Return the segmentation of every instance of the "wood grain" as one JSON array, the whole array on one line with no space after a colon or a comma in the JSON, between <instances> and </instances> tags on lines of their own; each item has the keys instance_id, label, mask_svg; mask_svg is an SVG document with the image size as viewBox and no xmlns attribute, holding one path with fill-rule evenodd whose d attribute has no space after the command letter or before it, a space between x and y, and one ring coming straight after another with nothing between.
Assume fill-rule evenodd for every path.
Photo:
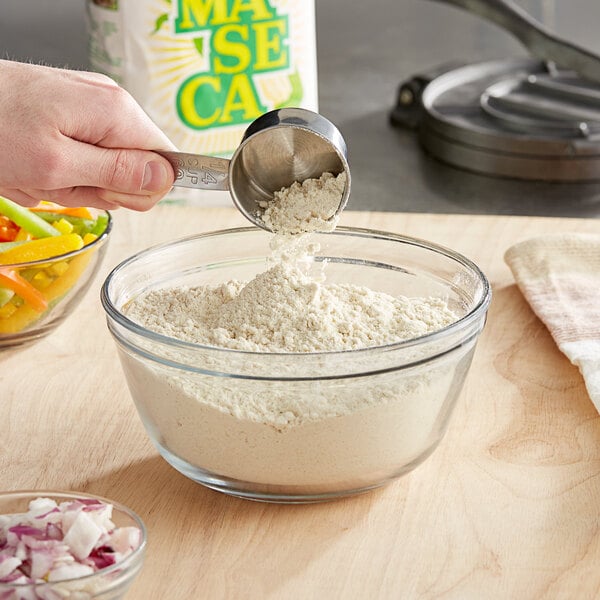
<instances>
[{"instance_id":1,"label":"wood grain","mask_svg":"<svg viewBox=\"0 0 600 600\"><path fill-rule=\"evenodd\" d=\"M302 506L269 505L234 499L196 485L165 464L147 438L132 404L99 301L99 289L106 273L122 259L152 244L203 231L247 224L233 209L163 206L143 215L119 211L107 258L90 291L70 319L50 336L32 346L0 352L0 485L1 489L60 488L96 493L129 504L149 525L149 550L145 565L128 598L143 600L214 598L293 599L334 598L374 599L589 598L600 597L600 419L587 396L579 371L558 351L549 334L522 297L501 257L510 244L547 231L580 231L600 233L600 221L510 217L345 213L342 223L393 231L434 241L460 251L478 263L492 281L494 297L472 368L445 439L433 455L411 474L375 492L326 504Z\"/></svg>"}]
</instances>

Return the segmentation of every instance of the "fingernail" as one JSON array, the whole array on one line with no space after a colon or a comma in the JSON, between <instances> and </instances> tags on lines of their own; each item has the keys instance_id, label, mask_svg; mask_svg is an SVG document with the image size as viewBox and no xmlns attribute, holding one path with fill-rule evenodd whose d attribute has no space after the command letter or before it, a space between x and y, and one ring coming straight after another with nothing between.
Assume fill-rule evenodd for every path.
<instances>
[{"instance_id":1,"label":"fingernail","mask_svg":"<svg viewBox=\"0 0 600 600\"><path fill-rule=\"evenodd\" d=\"M143 178L142 191L153 192L158 192L163 190L168 186L167 178L168 174L166 169L162 163L157 161L151 161L146 164Z\"/></svg>"}]
</instances>

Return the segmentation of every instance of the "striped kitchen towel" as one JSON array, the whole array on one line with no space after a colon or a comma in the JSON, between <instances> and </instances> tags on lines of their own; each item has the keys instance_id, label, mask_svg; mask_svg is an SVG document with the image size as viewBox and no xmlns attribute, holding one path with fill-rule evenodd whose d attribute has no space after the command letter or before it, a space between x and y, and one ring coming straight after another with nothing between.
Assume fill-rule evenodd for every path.
<instances>
[{"instance_id":1,"label":"striped kitchen towel","mask_svg":"<svg viewBox=\"0 0 600 600\"><path fill-rule=\"evenodd\" d=\"M513 274L520 289L536 314L546 325L561 351L579 368L584 378L587 390L596 408L600 411L600 235L571 233L545 235L521 242L508 249L504 257Z\"/></svg>"}]
</instances>

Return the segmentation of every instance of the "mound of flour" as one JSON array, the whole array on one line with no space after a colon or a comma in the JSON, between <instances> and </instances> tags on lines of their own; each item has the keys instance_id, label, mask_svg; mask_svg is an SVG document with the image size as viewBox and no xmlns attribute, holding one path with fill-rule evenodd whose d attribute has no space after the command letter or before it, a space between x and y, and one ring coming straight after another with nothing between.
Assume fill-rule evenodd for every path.
<instances>
[{"instance_id":1,"label":"mound of flour","mask_svg":"<svg viewBox=\"0 0 600 600\"><path fill-rule=\"evenodd\" d=\"M154 290L133 300L127 308L128 317L150 329L171 337L205 345L255 352L314 352L350 350L384 345L417 337L439 329L455 321L457 317L441 299L395 297L360 286L350 284L338 285L317 281L292 264L282 261L248 282L230 281L221 285Z\"/></svg>"},{"instance_id":2,"label":"mound of flour","mask_svg":"<svg viewBox=\"0 0 600 600\"><path fill-rule=\"evenodd\" d=\"M331 231L335 229L338 219L337 214L347 181L346 173L342 172L336 176L326 171L318 178L309 178L301 183L295 182L290 186L275 192L273 200L261 202L259 206L265 210L260 216L267 227L275 233L296 234L317 231Z\"/></svg>"}]
</instances>

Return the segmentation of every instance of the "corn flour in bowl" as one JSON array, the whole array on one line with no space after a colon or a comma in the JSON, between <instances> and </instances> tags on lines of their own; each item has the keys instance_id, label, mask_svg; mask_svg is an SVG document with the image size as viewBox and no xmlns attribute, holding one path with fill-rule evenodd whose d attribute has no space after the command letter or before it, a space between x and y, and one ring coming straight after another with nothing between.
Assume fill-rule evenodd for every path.
<instances>
[{"instance_id":1,"label":"corn flour in bowl","mask_svg":"<svg viewBox=\"0 0 600 600\"><path fill-rule=\"evenodd\" d=\"M354 228L339 228L281 245L274 252L273 235L256 228L241 228L194 236L148 249L117 265L103 285L102 300L132 396L148 434L163 457L181 473L208 487L246 498L283 502L311 502L361 492L384 484L408 472L429 456L443 437L485 321L491 294L488 280L474 263L453 251L422 241L387 233Z\"/></svg>"}]
</instances>

